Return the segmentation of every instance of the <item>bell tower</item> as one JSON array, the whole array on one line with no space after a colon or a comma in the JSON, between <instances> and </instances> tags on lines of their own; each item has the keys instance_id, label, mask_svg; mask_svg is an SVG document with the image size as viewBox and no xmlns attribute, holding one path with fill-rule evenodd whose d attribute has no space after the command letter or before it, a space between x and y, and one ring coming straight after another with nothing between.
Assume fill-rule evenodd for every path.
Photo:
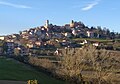
<instances>
[{"instance_id":1,"label":"bell tower","mask_svg":"<svg viewBox=\"0 0 120 84\"><path fill-rule=\"evenodd\" d=\"M49 20L46 20L45 25L44 27L46 27L44 28L48 30L49 26Z\"/></svg>"},{"instance_id":2,"label":"bell tower","mask_svg":"<svg viewBox=\"0 0 120 84\"><path fill-rule=\"evenodd\" d=\"M70 22L70 27L73 28L74 28L75 24L73 20Z\"/></svg>"},{"instance_id":3,"label":"bell tower","mask_svg":"<svg viewBox=\"0 0 120 84\"><path fill-rule=\"evenodd\" d=\"M49 20L46 20L45 24L45 28L48 28L49 26Z\"/></svg>"}]
</instances>

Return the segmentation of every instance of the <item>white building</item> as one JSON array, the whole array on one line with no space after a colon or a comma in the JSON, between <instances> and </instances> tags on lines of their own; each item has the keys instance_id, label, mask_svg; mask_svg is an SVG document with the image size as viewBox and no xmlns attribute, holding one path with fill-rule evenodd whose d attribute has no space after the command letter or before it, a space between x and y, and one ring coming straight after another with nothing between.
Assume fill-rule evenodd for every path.
<instances>
[{"instance_id":1,"label":"white building","mask_svg":"<svg viewBox=\"0 0 120 84\"><path fill-rule=\"evenodd\" d=\"M5 36L0 36L0 40L4 40L5 38Z\"/></svg>"},{"instance_id":2,"label":"white building","mask_svg":"<svg viewBox=\"0 0 120 84\"><path fill-rule=\"evenodd\" d=\"M94 36L94 32L90 31L87 31L87 36L91 38L95 37Z\"/></svg>"}]
</instances>

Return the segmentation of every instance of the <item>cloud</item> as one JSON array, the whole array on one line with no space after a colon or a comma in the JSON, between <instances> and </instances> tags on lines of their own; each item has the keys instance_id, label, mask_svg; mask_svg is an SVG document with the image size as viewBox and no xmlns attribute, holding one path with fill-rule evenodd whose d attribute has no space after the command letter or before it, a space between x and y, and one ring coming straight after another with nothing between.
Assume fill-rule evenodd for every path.
<instances>
[{"instance_id":1,"label":"cloud","mask_svg":"<svg viewBox=\"0 0 120 84\"><path fill-rule=\"evenodd\" d=\"M95 2L90 3L86 6L81 9L82 11L86 11L91 9L95 6L98 5L100 0L96 0L98 1L93 1Z\"/></svg>"},{"instance_id":2,"label":"cloud","mask_svg":"<svg viewBox=\"0 0 120 84\"><path fill-rule=\"evenodd\" d=\"M7 2L4 2L0 1L0 5L3 5L12 7L19 8L28 9L33 8L25 5L20 5Z\"/></svg>"}]
</instances>

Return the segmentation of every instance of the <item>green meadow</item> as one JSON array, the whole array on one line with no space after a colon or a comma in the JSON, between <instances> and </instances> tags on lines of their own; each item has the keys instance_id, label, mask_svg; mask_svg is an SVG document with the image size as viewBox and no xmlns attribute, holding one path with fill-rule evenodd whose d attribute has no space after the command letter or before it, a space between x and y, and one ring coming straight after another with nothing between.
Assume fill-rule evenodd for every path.
<instances>
[{"instance_id":1,"label":"green meadow","mask_svg":"<svg viewBox=\"0 0 120 84\"><path fill-rule=\"evenodd\" d=\"M35 79L39 81L40 84L64 84L64 82L56 79L49 76L44 73L40 72L36 70L31 67L17 61L9 58L1 57L0 58L0 80L8 80L21 81L25 81L27 82L29 80L35 80Z\"/></svg>"}]
</instances>

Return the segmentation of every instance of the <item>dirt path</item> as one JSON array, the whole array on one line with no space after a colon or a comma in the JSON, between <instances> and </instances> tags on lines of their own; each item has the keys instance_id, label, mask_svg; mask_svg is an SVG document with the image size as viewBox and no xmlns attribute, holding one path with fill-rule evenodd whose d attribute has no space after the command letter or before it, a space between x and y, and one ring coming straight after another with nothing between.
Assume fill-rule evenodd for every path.
<instances>
[{"instance_id":1,"label":"dirt path","mask_svg":"<svg viewBox=\"0 0 120 84\"><path fill-rule=\"evenodd\" d=\"M14 81L4 80L0 80L0 84L27 84L27 82L19 81Z\"/></svg>"}]
</instances>

